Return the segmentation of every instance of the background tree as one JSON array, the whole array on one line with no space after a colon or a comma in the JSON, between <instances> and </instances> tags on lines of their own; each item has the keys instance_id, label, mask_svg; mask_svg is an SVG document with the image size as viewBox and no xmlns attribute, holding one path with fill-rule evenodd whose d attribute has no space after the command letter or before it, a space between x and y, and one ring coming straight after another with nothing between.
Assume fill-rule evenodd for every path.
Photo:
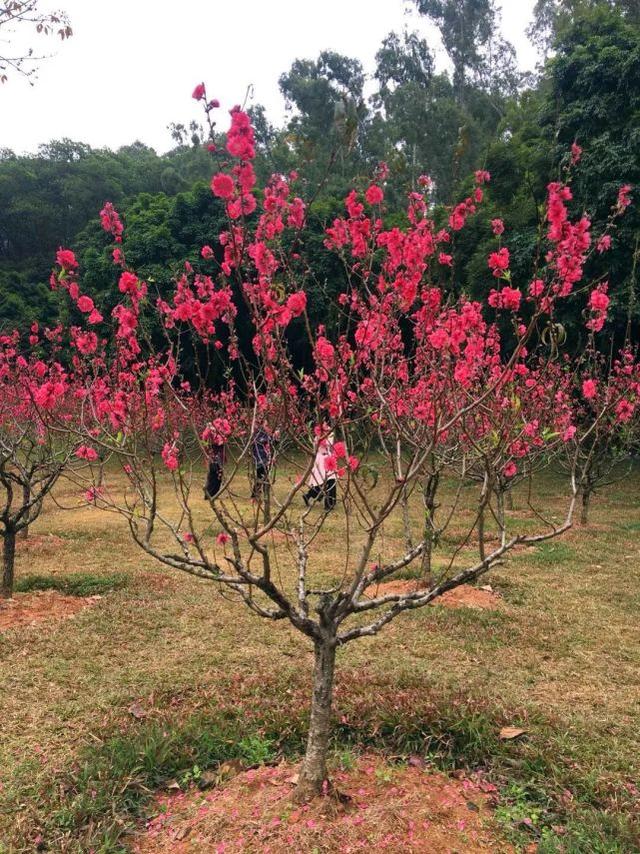
<instances>
[{"instance_id":1,"label":"background tree","mask_svg":"<svg viewBox=\"0 0 640 854\"><path fill-rule=\"evenodd\" d=\"M629 24L640 25L640 3L636 0L537 0L534 8L532 21L527 31L528 35L539 48L545 56L553 49L556 39L562 38L571 27L582 17L596 10L612 10L621 14Z\"/></svg>"},{"instance_id":2,"label":"background tree","mask_svg":"<svg viewBox=\"0 0 640 854\"><path fill-rule=\"evenodd\" d=\"M486 91L474 91L473 105L463 105L456 99L454 88L447 75L434 73L434 60L426 42L414 33L405 33L402 39L392 32L385 40L376 56L375 77L379 84L379 91L371 97L376 112L370 124L367 140L370 149L389 164L392 174L400 186L414 185L419 175L426 174L432 179L432 199L446 203L452 201L460 176L466 174L483 161L488 143L495 134L500 115L491 109Z\"/></svg>"},{"instance_id":3,"label":"background tree","mask_svg":"<svg viewBox=\"0 0 640 854\"><path fill-rule=\"evenodd\" d=\"M574 469L581 499L581 525L589 524L592 499L597 492L607 486L622 482L631 473L634 457L640 446L640 419L636 404L640 391L640 374L632 352L623 351L612 365L608 358L594 349L592 341L583 385L574 388L573 400L575 433L566 447L568 463ZM610 429L615 422L616 429Z\"/></svg>"},{"instance_id":4,"label":"background tree","mask_svg":"<svg viewBox=\"0 0 640 854\"><path fill-rule=\"evenodd\" d=\"M365 77L361 62L331 51L323 51L316 60L296 60L288 71L280 77L279 86L288 108L294 112L286 127L286 139L295 152L298 170L317 186L329 178L333 182L358 171L353 165L364 157L363 140L367 110L363 93Z\"/></svg>"},{"instance_id":5,"label":"background tree","mask_svg":"<svg viewBox=\"0 0 640 854\"><path fill-rule=\"evenodd\" d=\"M36 319L55 321L58 304L51 296L48 285L51 255L62 245L72 243L107 199L125 207L140 193L164 194L168 199L187 188L192 188L210 173L210 156L202 147L180 146L165 156L158 156L154 150L140 143L124 146L115 152L64 139L41 146L37 154L20 156L5 150L0 157L0 320L5 324L28 325Z\"/></svg>"},{"instance_id":6,"label":"background tree","mask_svg":"<svg viewBox=\"0 0 640 854\"><path fill-rule=\"evenodd\" d=\"M419 13L429 18L437 26L445 49L453 65L453 88L456 98L460 101L464 100L466 86L472 80L480 76L486 69L488 47L496 35L497 25L497 11L493 0L463 0L459 3L455 0L415 0Z\"/></svg>"}]
</instances>

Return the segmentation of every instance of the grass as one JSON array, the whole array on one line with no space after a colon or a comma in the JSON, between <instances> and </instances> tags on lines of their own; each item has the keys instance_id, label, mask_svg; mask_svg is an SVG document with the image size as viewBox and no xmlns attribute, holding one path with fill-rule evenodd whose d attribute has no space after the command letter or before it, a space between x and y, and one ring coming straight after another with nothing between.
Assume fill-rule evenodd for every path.
<instances>
[{"instance_id":1,"label":"grass","mask_svg":"<svg viewBox=\"0 0 640 854\"><path fill-rule=\"evenodd\" d=\"M17 568L19 589L55 589L74 595L102 594L103 600L69 620L0 633L0 852L32 852L41 838L51 852L124 852L125 832L160 786L196 783L201 772L232 758L251 764L298 756L304 745L312 655L307 643L283 623L272 625L250 615L238 602L220 597L213 586L159 567L135 548L117 518L88 508L62 512L51 505L33 529L62 538L58 548L31 549L28 562L19 555ZM594 527L570 532L565 539L518 552L488 578L505 602L500 611L468 611L433 607L394 621L382 635L353 644L339 652L335 707L334 764L347 769L359 751L377 749L392 757L423 756L441 769L481 768L501 791L497 815L505 834L521 848L536 841L542 854L639 852L637 815L640 772L640 628L636 617L640 591L640 550L632 519L640 507L640 485L633 479L619 492L605 492L593 502ZM338 516L322 543L326 565L339 565L343 543ZM498 731L504 724L524 727L527 736L515 742L501 742ZM389 544L402 535L397 525L386 533Z\"/></svg>"},{"instance_id":2,"label":"grass","mask_svg":"<svg viewBox=\"0 0 640 854\"><path fill-rule=\"evenodd\" d=\"M121 815L134 814L150 790L170 781L185 788L198 781L203 769L210 768L228 759L239 759L251 766L274 758L271 743L256 734L237 739L239 721L222 723L205 715L196 715L182 726L169 731L157 723L144 726L134 735L112 737L97 749L87 751L74 771L68 776L63 797L59 798L51 791L52 808L47 820L58 840L70 837L76 827L87 828L83 843L87 845L98 845L102 851L120 850L119 842L122 832Z\"/></svg>"},{"instance_id":3,"label":"grass","mask_svg":"<svg viewBox=\"0 0 640 854\"><path fill-rule=\"evenodd\" d=\"M577 556L575 549L561 541L549 541L538 544L535 548L534 554L530 557L530 561L542 566L555 566L569 563L576 560Z\"/></svg>"},{"instance_id":4,"label":"grass","mask_svg":"<svg viewBox=\"0 0 640 854\"><path fill-rule=\"evenodd\" d=\"M15 592L20 593L39 591L53 590L65 595L82 597L96 595L103 595L125 588L129 579L127 575L120 573L108 575L99 575L87 573L78 573L61 576L33 574L19 579L15 586Z\"/></svg>"}]
</instances>

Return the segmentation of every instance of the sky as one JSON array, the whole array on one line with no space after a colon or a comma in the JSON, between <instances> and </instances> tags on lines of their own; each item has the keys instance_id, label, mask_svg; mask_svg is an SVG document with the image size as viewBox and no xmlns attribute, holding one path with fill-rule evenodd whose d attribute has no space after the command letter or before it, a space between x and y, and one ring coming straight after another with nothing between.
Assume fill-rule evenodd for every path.
<instances>
[{"instance_id":1,"label":"sky","mask_svg":"<svg viewBox=\"0 0 640 854\"><path fill-rule=\"evenodd\" d=\"M368 73L373 71L375 53L390 30L419 29L435 52L439 69L447 65L436 31L409 9L406 0L181 0L176 3L136 0L58 0L68 14L75 35L61 45L51 38L35 46L51 55L41 63L34 87L15 74L0 89L0 148L7 147L19 153L36 150L39 144L64 137L111 149L140 139L162 153L173 145L166 125L201 118L198 106L190 97L195 84L204 80L210 97L217 97L225 109L243 101L249 87L252 101L263 104L271 121L277 124L285 115L285 106L276 82L295 58L314 58L326 48L360 59ZM502 15L504 35L516 45L520 66L526 71L534 68L537 57L525 34L535 0L505 1ZM223 114L218 127L226 127ZM42 8L53 8L43 0Z\"/></svg>"}]
</instances>

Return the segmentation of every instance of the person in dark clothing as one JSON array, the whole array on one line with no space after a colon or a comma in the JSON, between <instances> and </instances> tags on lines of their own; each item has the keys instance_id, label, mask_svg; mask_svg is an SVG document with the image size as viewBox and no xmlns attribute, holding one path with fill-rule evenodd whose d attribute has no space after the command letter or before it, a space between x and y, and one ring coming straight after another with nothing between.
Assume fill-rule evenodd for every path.
<instances>
[{"instance_id":1,"label":"person in dark clothing","mask_svg":"<svg viewBox=\"0 0 640 854\"><path fill-rule=\"evenodd\" d=\"M308 507L320 498L324 498L324 509L328 512L334 508L337 502L337 481L335 477L326 479L324 484L311 486L303 496L304 503Z\"/></svg>"},{"instance_id":2,"label":"person in dark clothing","mask_svg":"<svg viewBox=\"0 0 640 854\"><path fill-rule=\"evenodd\" d=\"M205 500L210 500L216 497L220 490L223 481L224 459L224 445L215 445L212 449L209 459L209 463L206 482L204 489L204 496Z\"/></svg>"},{"instance_id":3,"label":"person in dark clothing","mask_svg":"<svg viewBox=\"0 0 640 854\"><path fill-rule=\"evenodd\" d=\"M335 506L337 502L337 480L334 476L333 478L328 478L325 484L324 491L324 507L326 511L332 510Z\"/></svg>"},{"instance_id":4,"label":"person in dark clothing","mask_svg":"<svg viewBox=\"0 0 640 854\"><path fill-rule=\"evenodd\" d=\"M254 479L251 496L253 500L257 500L261 497L266 499L270 485L270 476L275 454L275 437L270 434L264 427L260 427L253 438L252 451L254 463Z\"/></svg>"}]
</instances>

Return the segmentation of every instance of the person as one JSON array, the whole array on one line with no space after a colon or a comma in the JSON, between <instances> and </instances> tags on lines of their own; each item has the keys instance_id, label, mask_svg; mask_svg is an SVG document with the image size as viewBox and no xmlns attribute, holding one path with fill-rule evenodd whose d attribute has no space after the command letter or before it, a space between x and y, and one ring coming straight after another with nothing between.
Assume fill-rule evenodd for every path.
<instances>
[{"instance_id":1,"label":"person","mask_svg":"<svg viewBox=\"0 0 640 854\"><path fill-rule=\"evenodd\" d=\"M255 474L251 497L256 501L261 495L266 499L270 483L270 474L275 455L275 445L276 437L271 435L265 427L259 427L253 439L252 449L254 464L254 474Z\"/></svg>"},{"instance_id":2,"label":"person","mask_svg":"<svg viewBox=\"0 0 640 854\"><path fill-rule=\"evenodd\" d=\"M307 507L321 497L324 499L324 508L328 513L335 507L337 499L337 474L335 468L328 470L327 465L328 459L334 456L334 436L331 432L327 437L319 442L314 460L314 464L307 483L309 488L303 496L303 501Z\"/></svg>"},{"instance_id":3,"label":"person","mask_svg":"<svg viewBox=\"0 0 640 854\"><path fill-rule=\"evenodd\" d=\"M209 462L206 483L204 489L204 496L205 500L210 500L216 497L220 491L223 479L224 461L224 445L214 445L209 456Z\"/></svg>"}]
</instances>

